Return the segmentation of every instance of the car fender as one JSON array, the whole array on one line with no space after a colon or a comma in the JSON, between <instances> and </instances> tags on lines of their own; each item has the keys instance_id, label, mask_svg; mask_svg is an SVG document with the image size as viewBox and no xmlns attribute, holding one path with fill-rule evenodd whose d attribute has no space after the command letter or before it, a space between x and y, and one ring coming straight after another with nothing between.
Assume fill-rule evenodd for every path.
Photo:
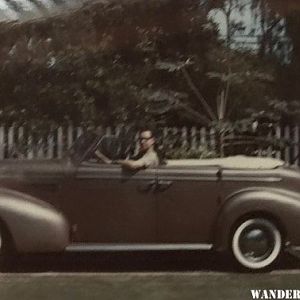
<instances>
[{"instance_id":1,"label":"car fender","mask_svg":"<svg viewBox=\"0 0 300 300\"><path fill-rule=\"evenodd\" d=\"M0 189L0 218L7 228L12 238L16 251L22 253L56 252L64 250L69 243L70 233L70 227L65 217L51 205L45 202L22 193L6 189Z\"/></svg>"},{"instance_id":2,"label":"car fender","mask_svg":"<svg viewBox=\"0 0 300 300\"><path fill-rule=\"evenodd\" d=\"M272 219L278 226L284 236L285 244L300 245L300 194L281 189L267 188L250 188L252 189L241 190L226 198L218 215L214 230L214 249L222 251L228 249L231 235L235 225L241 218L249 216L263 216Z\"/></svg>"}]
</instances>

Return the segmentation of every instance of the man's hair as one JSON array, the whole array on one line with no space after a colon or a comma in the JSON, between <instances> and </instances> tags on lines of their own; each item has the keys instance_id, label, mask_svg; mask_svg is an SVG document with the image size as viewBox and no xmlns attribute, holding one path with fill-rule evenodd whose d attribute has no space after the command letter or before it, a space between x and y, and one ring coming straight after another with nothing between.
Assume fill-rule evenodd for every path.
<instances>
[{"instance_id":1,"label":"man's hair","mask_svg":"<svg viewBox=\"0 0 300 300\"><path fill-rule=\"evenodd\" d=\"M151 133L151 137L155 137L154 131L151 129L147 127L143 127L145 128L141 128L139 132L141 133L144 132L150 132Z\"/></svg>"}]
</instances>

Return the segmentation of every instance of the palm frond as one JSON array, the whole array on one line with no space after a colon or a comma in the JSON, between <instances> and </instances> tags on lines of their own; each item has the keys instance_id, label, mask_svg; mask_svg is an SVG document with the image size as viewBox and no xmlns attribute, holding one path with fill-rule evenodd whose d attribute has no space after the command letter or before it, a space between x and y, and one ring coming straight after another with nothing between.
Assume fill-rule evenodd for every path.
<instances>
[{"instance_id":1,"label":"palm frond","mask_svg":"<svg viewBox=\"0 0 300 300\"><path fill-rule=\"evenodd\" d=\"M13 0L4 0L9 7L16 12L18 12L19 13L24 11L23 7L22 6L22 5L17 2Z\"/></svg>"}]
</instances>

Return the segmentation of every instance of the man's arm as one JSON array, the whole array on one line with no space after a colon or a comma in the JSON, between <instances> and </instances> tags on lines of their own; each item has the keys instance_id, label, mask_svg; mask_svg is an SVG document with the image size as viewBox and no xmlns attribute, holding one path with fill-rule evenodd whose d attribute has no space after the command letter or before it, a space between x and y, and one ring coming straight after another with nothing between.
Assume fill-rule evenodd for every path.
<instances>
[{"instance_id":1,"label":"man's arm","mask_svg":"<svg viewBox=\"0 0 300 300\"><path fill-rule=\"evenodd\" d=\"M137 160L121 160L117 162L123 166L124 167L133 170L145 169L151 166L155 166L159 164L158 160L157 155L156 153L148 153L141 158Z\"/></svg>"},{"instance_id":2,"label":"man's arm","mask_svg":"<svg viewBox=\"0 0 300 300\"><path fill-rule=\"evenodd\" d=\"M142 160L136 160L138 161L132 160L118 160L117 163L118 163L122 166L128 169L134 170L145 169L143 168L147 167L144 161Z\"/></svg>"}]
</instances>

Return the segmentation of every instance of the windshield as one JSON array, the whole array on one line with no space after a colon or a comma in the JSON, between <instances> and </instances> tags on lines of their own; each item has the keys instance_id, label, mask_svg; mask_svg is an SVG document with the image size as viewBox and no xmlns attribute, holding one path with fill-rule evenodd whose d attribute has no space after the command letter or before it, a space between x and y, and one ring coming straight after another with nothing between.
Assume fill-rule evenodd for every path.
<instances>
[{"instance_id":1,"label":"windshield","mask_svg":"<svg viewBox=\"0 0 300 300\"><path fill-rule=\"evenodd\" d=\"M99 135L91 131L87 131L89 132L84 133L76 140L72 146L69 151L69 156L74 163L79 164L83 161L87 161L91 159L95 158L95 151L98 150L104 155L111 160L115 160L122 159L126 158L129 154L131 150L133 144L131 140L126 138L116 136L108 135Z\"/></svg>"}]
</instances>

